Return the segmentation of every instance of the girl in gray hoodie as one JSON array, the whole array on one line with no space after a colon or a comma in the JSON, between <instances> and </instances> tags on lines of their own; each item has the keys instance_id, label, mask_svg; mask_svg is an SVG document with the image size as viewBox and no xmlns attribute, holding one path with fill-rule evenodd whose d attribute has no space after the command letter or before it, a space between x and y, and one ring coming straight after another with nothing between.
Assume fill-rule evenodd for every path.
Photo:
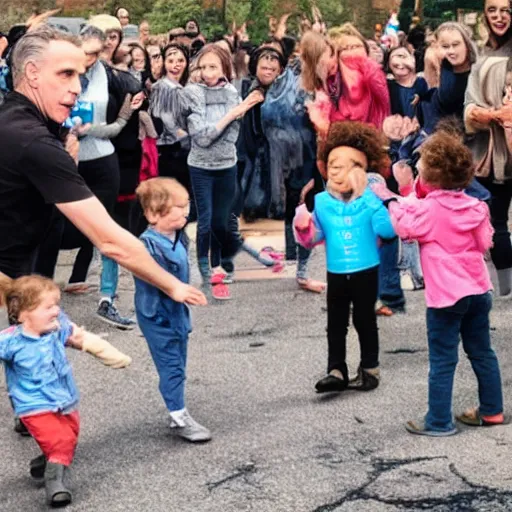
<instances>
[{"instance_id":1,"label":"girl in gray hoodie","mask_svg":"<svg viewBox=\"0 0 512 512\"><path fill-rule=\"evenodd\" d=\"M239 131L239 118L254 106L265 99L260 91L254 91L242 103L236 89L229 81L232 76L232 62L229 53L218 45L211 44L205 46L198 55L196 60L199 71L200 82L188 85L185 89L187 109L187 130L191 139L191 148L188 158L191 180L195 198L198 218L197 231L197 250L198 264L204 283L212 285L212 296L222 301L230 298L229 290L224 281L225 276L219 273L212 276L209 260L212 236L218 241L226 258L232 257L240 249L238 241L230 235L228 225L229 218L233 208L236 192L237 160L236 144Z\"/></svg>"}]
</instances>

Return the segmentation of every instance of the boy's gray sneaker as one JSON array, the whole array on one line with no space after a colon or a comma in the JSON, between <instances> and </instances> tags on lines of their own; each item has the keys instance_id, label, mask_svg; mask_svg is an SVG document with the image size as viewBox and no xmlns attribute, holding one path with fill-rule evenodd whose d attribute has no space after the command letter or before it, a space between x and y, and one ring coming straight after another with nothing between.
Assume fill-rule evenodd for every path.
<instances>
[{"instance_id":1,"label":"boy's gray sneaker","mask_svg":"<svg viewBox=\"0 0 512 512\"><path fill-rule=\"evenodd\" d=\"M132 330L136 324L136 322L128 318L122 317L113 303L108 300L102 300L99 305L97 312L98 317L103 321L120 329L125 330Z\"/></svg>"},{"instance_id":2,"label":"boy's gray sneaker","mask_svg":"<svg viewBox=\"0 0 512 512\"><path fill-rule=\"evenodd\" d=\"M210 431L205 427L201 425L193 419L186 409L178 420L171 419L171 428L181 437L189 442L198 443L210 441L212 437Z\"/></svg>"}]
</instances>

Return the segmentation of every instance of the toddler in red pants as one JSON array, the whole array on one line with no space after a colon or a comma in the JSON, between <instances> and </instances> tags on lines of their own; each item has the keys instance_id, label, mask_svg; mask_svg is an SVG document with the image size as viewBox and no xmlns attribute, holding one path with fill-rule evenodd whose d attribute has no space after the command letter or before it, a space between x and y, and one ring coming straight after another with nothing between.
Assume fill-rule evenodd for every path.
<instances>
[{"instance_id":1,"label":"toddler in red pants","mask_svg":"<svg viewBox=\"0 0 512 512\"><path fill-rule=\"evenodd\" d=\"M38 276L27 276L12 280L0 273L0 304L6 307L12 327L0 332L0 360L4 362L8 391L16 413L40 447L42 454L30 462L30 474L37 479L44 478L48 503L53 506L64 506L70 503L72 498L67 482L69 468L73 460L79 434L78 393L65 352L66 346L90 352L108 365L119 368L129 364L132 360L100 338L74 325L60 309L60 290L52 280Z\"/></svg>"}]
</instances>

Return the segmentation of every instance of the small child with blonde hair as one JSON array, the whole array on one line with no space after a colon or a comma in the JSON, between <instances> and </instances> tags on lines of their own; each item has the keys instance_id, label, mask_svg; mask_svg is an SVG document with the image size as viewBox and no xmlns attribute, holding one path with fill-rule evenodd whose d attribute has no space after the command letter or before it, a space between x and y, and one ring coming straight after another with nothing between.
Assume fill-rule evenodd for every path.
<instances>
[{"instance_id":1,"label":"small child with blonde hair","mask_svg":"<svg viewBox=\"0 0 512 512\"><path fill-rule=\"evenodd\" d=\"M379 384L379 343L375 308L378 292L378 275L379 261L378 238L390 239L396 237L387 211L381 200L367 187L368 181L367 170L379 170L387 158L384 137L378 130L368 124L353 122L341 122L332 124L320 156L327 168L327 190L315 196L315 206L311 216L304 205L297 209L294 225L297 242L308 248L325 241L327 261L328 361L328 375L316 383L317 392L343 391L349 386L348 371L346 360L346 339L349 323L351 304L353 309L353 323L358 334L361 351L361 362L356 379L350 382L350 388L367 391L377 388Z\"/></svg>"},{"instance_id":2,"label":"small child with blonde hair","mask_svg":"<svg viewBox=\"0 0 512 512\"><path fill-rule=\"evenodd\" d=\"M205 442L211 439L210 432L192 418L185 407L185 382L188 338L191 328L189 309L185 304L179 303L164 295L155 287L135 278L135 308L139 326L147 342L160 379L159 389L170 414L172 427L179 436L191 442ZM189 268L187 248L180 237L187 222L190 208L188 192L179 182L172 178L156 177L143 182L138 186L136 193L149 226L140 238L153 258L166 270L185 283L189 283Z\"/></svg>"},{"instance_id":3,"label":"small child with blonde hair","mask_svg":"<svg viewBox=\"0 0 512 512\"><path fill-rule=\"evenodd\" d=\"M5 364L7 387L15 412L41 449L42 454L30 462L30 475L36 479L44 478L48 504L55 506L65 506L71 502L72 497L66 483L66 477L73 460L79 433L78 392L65 351L66 346L90 352L109 366L120 368L130 365L131 360L107 342L73 324L59 306L60 291L57 285L49 279L35 275L25 276L13 280L0 273L0 306L6 307L11 326L0 333L0 360Z\"/></svg>"}]
</instances>

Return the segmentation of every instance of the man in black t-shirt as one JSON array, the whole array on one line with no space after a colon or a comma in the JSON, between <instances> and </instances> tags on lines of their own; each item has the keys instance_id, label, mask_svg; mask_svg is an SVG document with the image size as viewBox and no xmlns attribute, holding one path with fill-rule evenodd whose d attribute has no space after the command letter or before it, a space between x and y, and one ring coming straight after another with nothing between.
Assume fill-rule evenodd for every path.
<instances>
[{"instance_id":1,"label":"man in black t-shirt","mask_svg":"<svg viewBox=\"0 0 512 512\"><path fill-rule=\"evenodd\" d=\"M85 56L78 40L51 27L44 25L29 32L18 41L12 56L12 69L14 92L9 94L0 110L0 271L12 277L30 273L37 248L49 228L53 207L57 208L105 254L142 279L152 284L177 301L192 304L206 304L206 299L200 291L181 282L161 268L146 251L142 243L114 222L99 201L90 191L77 171L78 142L70 135L62 142L61 124L66 120L81 90L79 77L85 70Z\"/></svg>"}]
</instances>

